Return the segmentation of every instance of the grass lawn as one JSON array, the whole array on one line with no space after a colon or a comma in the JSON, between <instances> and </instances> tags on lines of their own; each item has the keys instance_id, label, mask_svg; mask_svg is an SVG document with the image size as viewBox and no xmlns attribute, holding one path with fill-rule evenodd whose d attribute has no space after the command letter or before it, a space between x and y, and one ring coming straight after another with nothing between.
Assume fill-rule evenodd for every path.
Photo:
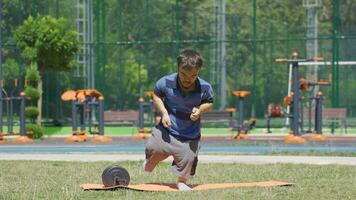
<instances>
[{"instance_id":1,"label":"grass lawn","mask_svg":"<svg viewBox=\"0 0 356 200\"><path fill-rule=\"evenodd\" d=\"M105 127L105 135L112 136L130 136L137 133L137 128L135 127L119 127L107 126L109 127ZM71 127L44 127L45 136L46 135L51 136L55 135L57 136L61 136L70 135L71 133ZM202 134L231 134L233 133L226 128L203 128L202 130Z\"/></svg>"},{"instance_id":2,"label":"grass lawn","mask_svg":"<svg viewBox=\"0 0 356 200\"><path fill-rule=\"evenodd\" d=\"M105 135L112 136L130 136L138 132L137 127L131 126L105 126ZM60 127L52 126L43 126L45 136L64 136L71 135L72 130L70 126L64 126ZM223 134L223 135L230 134L232 135L236 133L231 131L227 128L204 128L204 127L200 130L202 131L202 135ZM283 128L271 128L272 134L270 135L277 134L287 134L289 129ZM267 128L255 128L248 133L257 134L263 134L267 133ZM356 129L348 128L347 133L350 134L356 134ZM335 135L344 134L342 129L335 129ZM330 133L330 129L324 127L323 132L326 133ZM19 131L19 127L14 125L14 131L17 132ZM7 127L4 127L4 132L7 132Z\"/></svg>"},{"instance_id":3,"label":"grass lawn","mask_svg":"<svg viewBox=\"0 0 356 200\"><path fill-rule=\"evenodd\" d=\"M122 127L109 126L105 127L105 135L112 136L130 136L136 133L137 133L137 128L132 126L130 127L124 126ZM44 127L44 131L45 135L50 136L63 136L70 135L71 133L71 127L67 126L63 126L65 127ZM232 132L226 128L202 128L202 135L222 134L224 135L229 134L233 135L235 133L233 132ZM270 135L277 134L287 134L288 130L284 128L275 128L271 129L273 133ZM266 129L262 128L253 129L250 133L258 134L261 133L267 133ZM348 134L356 134L356 130L354 129L348 129ZM342 131L338 129L335 130L335 135L340 134L342 134ZM330 133L330 129L325 129L324 133Z\"/></svg>"},{"instance_id":4,"label":"grass lawn","mask_svg":"<svg viewBox=\"0 0 356 200\"><path fill-rule=\"evenodd\" d=\"M137 131L136 127L112 127L108 126L110 127L105 127L105 135L114 136L129 136L136 133ZM68 126L63 126L65 127L44 127L44 131L45 135L51 136L55 135L58 136L62 136L71 135L72 129L72 128Z\"/></svg>"},{"instance_id":5,"label":"grass lawn","mask_svg":"<svg viewBox=\"0 0 356 200\"><path fill-rule=\"evenodd\" d=\"M131 178L131 183L156 182L176 182L175 178L170 172L170 168L168 163L161 163L152 174L143 172L141 162L123 162L119 163L101 162L76 162L42 161L0 161L2 172L0 175L0 199L112 199L206 199L279 199L283 200L290 199L318 199L354 199L356 195L356 168L353 166L343 166L331 165L327 166L284 164L253 165L237 164L198 164L197 175L190 183L200 183L245 182L276 180L294 183L296 185L287 187L261 188L234 188L218 190L172 193L174 192L142 192L127 190L105 191L83 191L79 188L79 184L84 183L100 183L102 170L110 164L118 164L126 168L130 172Z\"/></svg>"}]
</instances>

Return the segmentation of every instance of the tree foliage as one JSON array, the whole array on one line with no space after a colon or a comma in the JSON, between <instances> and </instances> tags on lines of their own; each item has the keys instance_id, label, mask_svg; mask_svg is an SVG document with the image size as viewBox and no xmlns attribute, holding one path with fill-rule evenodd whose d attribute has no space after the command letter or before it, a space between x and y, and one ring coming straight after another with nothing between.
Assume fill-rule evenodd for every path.
<instances>
[{"instance_id":1,"label":"tree foliage","mask_svg":"<svg viewBox=\"0 0 356 200\"><path fill-rule=\"evenodd\" d=\"M96 48L99 42L105 49L106 65L97 65L95 72L105 79L105 89L106 109L137 109L137 98L147 90L152 90L156 81L162 76L176 71L176 63L175 59L180 49L187 47L197 48L203 55L205 63L201 74L203 78L212 83L216 93L219 80L214 80L214 74L219 73L216 57L217 44L225 41L216 41L218 26L216 22L221 13L216 13L215 0L184 0L180 1L172 0L104 0L94 2L94 40L92 46ZM280 103L287 92L288 78L288 69L286 65L273 63L273 59L279 57L288 57L292 51L297 50L301 53L301 57L306 57L306 39L300 39L306 35L307 12L302 0L288 0L284 1L266 0L256 0L256 31L257 43L253 44L253 0L226 0L226 58L228 102L228 106L234 106L237 102L230 92L242 89L251 90L253 86L253 53L256 52L256 72L257 116L262 118L268 103L275 102ZM329 61L332 60L333 6L333 0L324 0L318 11L318 35L324 39L319 40L319 54ZM2 24L4 37L7 41L13 41L15 26L21 22L24 17L31 13L31 1L4 0L3 13L5 22ZM37 2L38 12L42 14L50 14L54 16L62 16L67 19L70 27L75 27L75 4L72 0L54 1L45 0ZM340 1L340 35L355 35L356 19L353 11L356 5L353 0ZM340 60L355 60L355 39L340 39ZM56 84L50 79L51 88L60 88L64 85L68 88L83 84L83 78L73 78L72 73L68 72L58 78L60 83ZM39 59L36 61L42 74L43 68L56 69L63 66L54 54L41 50L45 58L53 58L53 60L45 61ZM353 82L352 78L356 72L340 67L340 79L340 90L351 90ZM103 41L98 41L96 30L99 26L97 12L99 2L103 2L104 6L102 12L104 17L105 31ZM40 32L44 33L48 27L52 27L49 21L46 26L39 26L34 23L35 19L31 19L34 24L27 27L30 31L23 31L25 38ZM342 97L343 103L351 108L355 107L356 98L352 96L352 91ZM57 31L38 34L42 39L59 41ZM32 46L25 44L31 48L24 51L30 58L38 55L40 50L33 51ZM330 89L324 89L326 95L325 104L330 105ZM323 68L320 72L322 79L330 72L330 68ZM246 103L248 113L252 100L250 96ZM8 56L10 51L6 50L3 55ZM33 44L43 45L41 43L29 42ZM35 31L31 31L32 27L37 27ZM65 69L70 69L70 62ZM305 68L300 73L305 75ZM56 62L60 64L52 68ZM102 60L95 60L96 64Z\"/></svg>"},{"instance_id":2,"label":"tree foliage","mask_svg":"<svg viewBox=\"0 0 356 200\"><path fill-rule=\"evenodd\" d=\"M41 16L35 19L30 16L24 21L22 25L17 28L15 32L15 36L16 44L23 50L22 55L31 62L36 62L41 72L46 69L59 71L70 70L73 66L73 62L72 64L73 57L78 50L78 44L75 31L69 30L65 19L61 18L57 19L50 16Z\"/></svg>"},{"instance_id":3,"label":"tree foliage","mask_svg":"<svg viewBox=\"0 0 356 200\"><path fill-rule=\"evenodd\" d=\"M3 77L5 80L5 82L10 81L14 79L19 78L20 67L19 64L15 59L10 58L6 60L4 64L3 62L2 68L3 72Z\"/></svg>"},{"instance_id":4,"label":"tree foliage","mask_svg":"<svg viewBox=\"0 0 356 200\"><path fill-rule=\"evenodd\" d=\"M132 108L136 106L139 98L147 87L145 86L148 78L147 70L145 65L138 63L136 56L132 52L128 52L124 54L128 55L127 56L123 63L121 68L114 63L109 63L106 67L106 71L111 72L106 75L106 81L110 84L107 84L107 91L109 91L106 98L113 109L117 109Z\"/></svg>"}]
</instances>

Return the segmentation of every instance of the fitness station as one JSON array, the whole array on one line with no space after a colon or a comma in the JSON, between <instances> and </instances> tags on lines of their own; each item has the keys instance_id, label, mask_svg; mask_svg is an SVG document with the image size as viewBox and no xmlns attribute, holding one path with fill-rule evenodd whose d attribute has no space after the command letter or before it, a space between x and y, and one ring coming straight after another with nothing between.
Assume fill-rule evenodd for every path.
<instances>
[{"instance_id":1,"label":"fitness station","mask_svg":"<svg viewBox=\"0 0 356 200\"><path fill-rule=\"evenodd\" d=\"M99 91L95 90L83 90L70 90L63 93L61 97L62 101L71 101L72 105L72 136L65 138L65 142L85 142L88 138L88 133L93 136L90 141L97 142L112 142L112 139L110 137L104 136L104 97ZM93 119L96 115L96 111L99 117L98 124L93 124ZM77 119L79 114L79 120ZM79 124L79 130L77 129Z\"/></svg>"},{"instance_id":2,"label":"fitness station","mask_svg":"<svg viewBox=\"0 0 356 200\"><path fill-rule=\"evenodd\" d=\"M234 91L233 94L235 96L238 98L238 110L239 118L238 123L235 127L234 125L231 130L233 131L237 131L237 133L234 137L234 139L248 139L247 132L254 128L256 123L256 119L255 118L251 118L248 122L244 120L244 102L246 97L252 93L249 91Z\"/></svg>"},{"instance_id":3,"label":"fitness station","mask_svg":"<svg viewBox=\"0 0 356 200\"><path fill-rule=\"evenodd\" d=\"M315 82L309 81L299 77L299 73L300 67L299 63L302 62L315 61L315 62L324 60L323 58L317 57L310 59L301 59L297 57L299 56L298 52L293 52L291 59L276 59L275 61L279 63L289 63L292 67L292 89L289 93L284 99L284 103L289 109L290 113L285 113L280 105L273 104L269 105L268 109L267 120L267 129L270 134L270 119L276 117L286 117L290 119L290 130L289 135L285 137L285 143L301 143L305 142L305 138L302 137L303 134L309 133L313 133L310 137L311 140L316 141L323 141L327 140L327 137L322 135L322 122L323 94L321 90L321 86L328 86L331 84L329 82L322 80ZM309 127L308 131L304 131L303 127L304 127L303 99L302 92L305 92L311 88L309 87L317 87L316 93L309 96L308 105L309 106L308 111ZM311 129L311 113L313 102L315 106L314 113L314 121L315 127L313 131Z\"/></svg>"},{"instance_id":4,"label":"fitness station","mask_svg":"<svg viewBox=\"0 0 356 200\"><path fill-rule=\"evenodd\" d=\"M32 132L30 131L26 131L26 120L25 111L26 103L30 98L26 96L25 92L19 92L18 82L15 78L13 87L9 93L4 88L4 83L2 80L0 83L0 140L0 144L8 141L3 137L8 136L12 136L16 137L10 140L15 143L27 143L32 142L31 136ZM3 109L4 104L6 109L6 117L5 115L7 121L6 125L7 131L3 131L4 122L3 124L4 114ZM18 121L15 122L15 115L14 110L19 111L17 116ZM19 130L18 132L14 130L15 123L19 125Z\"/></svg>"}]
</instances>

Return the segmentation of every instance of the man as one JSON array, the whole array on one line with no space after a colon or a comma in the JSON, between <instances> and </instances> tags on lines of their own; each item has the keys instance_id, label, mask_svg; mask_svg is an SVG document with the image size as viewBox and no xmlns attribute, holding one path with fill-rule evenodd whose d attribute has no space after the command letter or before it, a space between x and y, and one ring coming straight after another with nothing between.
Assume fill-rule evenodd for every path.
<instances>
[{"instance_id":1,"label":"man","mask_svg":"<svg viewBox=\"0 0 356 200\"><path fill-rule=\"evenodd\" d=\"M177 59L178 69L178 73L171 74L163 77L157 81L154 91L153 102L156 107L162 116L159 124L153 128L152 136L147 142L145 151L146 155L146 160L144 166L145 171L151 172L159 162L165 159L169 156L173 156L172 170L178 177L178 181L177 186L179 190L188 190L192 189L185 182L194 176L198 160L198 152L200 148L200 118L202 114L210 110L213 104L213 93L211 85L209 83L198 77L200 71L203 65L203 60L201 56L197 51L190 49L186 49L181 52Z\"/></svg>"}]
</instances>

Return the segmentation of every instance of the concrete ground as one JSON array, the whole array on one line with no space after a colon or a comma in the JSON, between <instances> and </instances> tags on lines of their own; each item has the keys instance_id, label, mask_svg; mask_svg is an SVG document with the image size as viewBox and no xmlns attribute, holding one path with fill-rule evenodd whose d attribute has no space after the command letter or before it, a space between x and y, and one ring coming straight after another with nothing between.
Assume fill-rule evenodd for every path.
<instances>
[{"instance_id":1,"label":"concrete ground","mask_svg":"<svg viewBox=\"0 0 356 200\"><path fill-rule=\"evenodd\" d=\"M120 146L124 145L129 146L137 146L143 148L146 140L135 140L130 137L115 137L112 143L96 143L89 141L82 143L68 143L64 142L63 138L49 138L24 144L17 144L11 143L10 137L8 142L0 144L0 160L38 160L61 161L82 161L86 162L97 161L143 161L144 157L144 151L124 152L97 152L89 150L82 152L76 152L75 149L79 147L90 147L94 146L98 148L103 147ZM199 157L199 162L204 163L241 163L248 164L287 163L304 164L327 165L331 164L344 165L356 165L356 157L310 156L282 156L260 155L230 155L234 152L217 153L219 152L202 152ZM356 144L356 137L352 136L337 136L329 135L329 141L321 143L310 142L298 147L305 148L319 146L325 147L333 149L338 148L343 148L346 146L355 148ZM264 145L272 145L274 149L285 145L283 141L283 136L273 135L251 135L249 142L251 148L251 143L257 147ZM212 137L202 137L202 144L209 147L224 146L229 147L232 145L239 146L245 142L233 140L230 136L214 136ZM46 148L57 147L63 147L73 149L73 152L66 152L64 153L60 151L42 152L31 151L33 149L42 147ZM24 149L24 151L9 151L9 149ZM168 158L166 162L171 162L173 158ZM25 152L26 148L28 152Z\"/></svg>"},{"instance_id":2,"label":"concrete ground","mask_svg":"<svg viewBox=\"0 0 356 200\"><path fill-rule=\"evenodd\" d=\"M270 164L285 163L302 164L325 165L330 165L334 164L339 165L356 165L356 157L339 157L317 156L265 156L243 155L206 155L204 154L199 156L199 163L233 163L256 164ZM0 153L0 160L38 160L61 161L81 161L85 162L106 161L111 161L115 162L120 161L143 161L144 157L144 154L95 154L89 153L81 154L77 153L73 154L6 154ZM166 160L166 162L173 162L171 157Z\"/></svg>"},{"instance_id":3,"label":"concrete ground","mask_svg":"<svg viewBox=\"0 0 356 200\"><path fill-rule=\"evenodd\" d=\"M255 164L270 164L285 163L302 164L325 165L329 165L333 164L340 165L356 165L356 157L328 157L324 156L320 157L316 156L268 156L260 155L262 156L254 155L209 155L203 154L199 156L199 163L232 163ZM75 161L84 162L107 161L117 162L122 161L144 161L144 154L101 154L85 153L63 154L16 154L0 153L0 160L33 160L56 161ZM167 159L166 158L166 162L173 162L171 157Z\"/></svg>"}]
</instances>

